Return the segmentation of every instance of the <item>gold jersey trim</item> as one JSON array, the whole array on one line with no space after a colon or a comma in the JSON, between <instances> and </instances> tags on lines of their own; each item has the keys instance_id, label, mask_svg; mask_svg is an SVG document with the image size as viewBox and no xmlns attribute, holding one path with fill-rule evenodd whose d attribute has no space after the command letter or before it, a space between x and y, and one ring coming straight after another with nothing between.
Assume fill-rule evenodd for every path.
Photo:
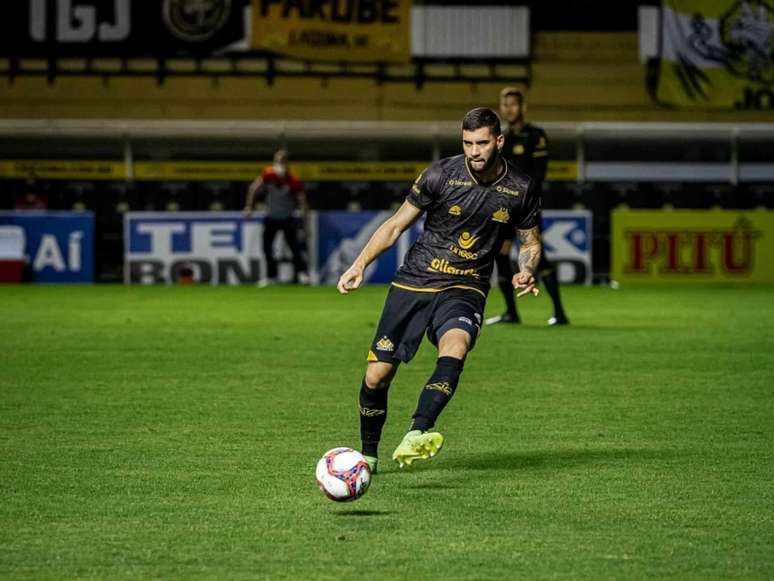
<instances>
[{"instance_id":1,"label":"gold jersey trim","mask_svg":"<svg viewBox=\"0 0 774 581\"><path fill-rule=\"evenodd\" d=\"M453 285L441 288L423 288L413 287L394 282L391 282L392 286L405 290L415 292L436 293L451 289L458 289L471 290L477 292L486 298L486 294L481 290L472 286L462 285Z\"/></svg>"},{"instance_id":2,"label":"gold jersey trim","mask_svg":"<svg viewBox=\"0 0 774 581\"><path fill-rule=\"evenodd\" d=\"M483 184L475 177L468 164L468 160L465 156L464 163L465 167L469 175L473 181L477 185L482 185L485 187L490 187L494 186L502 180L506 176L508 172L508 168L507 163L503 158L499 158L503 165L503 170L500 176L494 181L490 184Z\"/></svg>"}]
</instances>

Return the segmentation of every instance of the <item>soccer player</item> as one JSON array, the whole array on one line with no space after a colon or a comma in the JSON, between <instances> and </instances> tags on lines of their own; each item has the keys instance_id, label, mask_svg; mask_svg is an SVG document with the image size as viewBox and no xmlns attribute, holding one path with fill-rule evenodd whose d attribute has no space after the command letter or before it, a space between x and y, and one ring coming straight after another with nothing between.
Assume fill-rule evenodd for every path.
<instances>
[{"instance_id":1,"label":"soccer player","mask_svg":"<svg viewBox=\"0 0 774 581\"><path fill-rule=\"evenodd\" d=\"M337 288L342 295L359 288L368 265L394 244L405 230L426 212L424 232L410 249L388 292L376 334L368 352L366 373L359 394L359 404L362 451L373 471L377 468L378 448L387 415L388 389L400 363L411 361L425 333L439 351L435 369L423 387L408 432L392 455L401 467L433 456L442 448L444 437L432 430L440 414L455 393L467 354L476 345L495 257L514 228L518 229L520 242L519 261L520 271L512 279L513 287L520 289L519 296L539 293L533 276L541 255L541 243L537 224L541 198L530 177L510 166L500 155L504 142L497 113L487 108L477 108L467 113L462 122L462 142L464 154L446 158L432 164L416 179L403 205L379 227L351 266L339 279Z\"/></svg>"},{"instance_id":2,"label":"soccer player","mask_svg":"<svg viewBox=\"0 0 774 581\"><path fill-rule=\"evenodd\" d=\"M273 253L273 246L276 235L281 231L292 253L294 269L294 282L309 283L306 264L303 258L298 241L296 223L293 214L296 208L300 208L305 217L307 211L306 198L302 182L288 170L286 149L280 149L275 152L272 165L265 168L260 175L249 185L244 210L245 217L250 217L257 194L263 195L266 205L266 214L264 219L263 240L263 249L267 266L267 279L263 281L260 286L266 286L275 282L277 277L277 262Z\"/></svg>"},{"instance_id":3,"label":"soccer player","mask_svg":"<svg viewBox=\"0 0 774 581\"><path fill-rule=\"evenodd\" d=\"M549 154L547 137L542 129L526 121L527 104L522 93L516 89L508 87L502 90L500 96L500 113L507 125L504 135L503 157L520 170L532 178L536 190L542 193L542 185L545 178ZM496 259L498 278L498 285L503 294L506 304L506 313L486 320L486 324L507 323L520 323L511 281L513 270L510 257L513 235L508 238ZM553 302L554 314L548 321L549 325L565 325L569 323L561 302L558 278L555 266L546 257L543 248L537 270L539 279L545 287ZM540 228L540 218L537 224Z\"/></svg>"}]
</instances>

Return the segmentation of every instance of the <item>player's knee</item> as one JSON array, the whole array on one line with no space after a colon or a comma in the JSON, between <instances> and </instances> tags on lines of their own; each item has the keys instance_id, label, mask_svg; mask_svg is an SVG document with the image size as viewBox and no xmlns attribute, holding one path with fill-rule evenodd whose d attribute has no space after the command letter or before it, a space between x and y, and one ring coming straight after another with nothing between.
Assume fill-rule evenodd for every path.
<instances>
[{"instance_id":1,"label":"player's knee","mask_svg":"<svg viewBox=\"0 0 774 581\"><path fill-rule=\"evenodd\" d=\"M472 343L472 336L466 331L462 329L454 328L445 332L439 341L439 357L453 357L463 361Z\"/></svg>"},{"instance_id":2,"label":"player's knee","mask_svg":"<svg viewBox=\"0 0 774 581\"><path fill-rule=\"evenodd\" d=\"M376 390L388 388L394 376L396 368L395 365L383 362L370 362L367 367L365 375L365 381L367 388Z\"/></svg>"}]
</instances>

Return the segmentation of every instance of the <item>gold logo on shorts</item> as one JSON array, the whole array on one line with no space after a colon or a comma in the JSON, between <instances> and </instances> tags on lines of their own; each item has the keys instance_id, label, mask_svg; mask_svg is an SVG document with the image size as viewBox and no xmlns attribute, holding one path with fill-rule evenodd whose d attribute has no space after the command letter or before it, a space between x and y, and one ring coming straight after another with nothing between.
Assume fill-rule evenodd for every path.
<instances>
[{"instance_id":1,"label":"gold logo on shorts","mask_svg":"<svg viewBox=\"0 0 774 581\"><path fill-rule=\"evenodd\" d=\"M449 382L440 382L438 383L433 383L425 385L425 390L431 390L440 391L451 398L452 392Z\"/></svg>"},{"instance_id":2,"label":"gold logo on shorts","mask_svg":"<svg viewBox=\"0 0 774 581\"><path fill-rule=\"evenodd\" d=\"M472 248L480 238L475 236L468 232L463 232L460 236L458 240L458 244L462 249L468 250Z\"/></svg>"},{"instance_id":3,"label":"gold logo on shorts","mask_svg":"<svg viewBox=\"0 0 774 581\"><path fill-rule=\"evenodd\" d=\"M503 223L507 223L510 219L510 215L508 209L502 207L492 215L492 220Z\"/></svg>"},{"instance_id":4,"label":"gold logo on shorts","mask_svg":"<svg viewBox=\"0 0 774 581\"><path fill-rule=\"evenodd\" d=\"M456 216L460 216L461 214L461 210L460 206L456 205L454 205L449 209L448 213L451 215Z\"/></svg>"},{"instance_id":5,"label":"gold logo on shorts","mask_svg":"<svg viewBox=\"0 0 774 581\"><path fill-rule=\"evenodd\" d=\"M377 350L390 352L394 351L394 345L392 341L388 337L384 336L383 338L379 340L376 344L376 348Z\"/></svg>"}]
</instances>

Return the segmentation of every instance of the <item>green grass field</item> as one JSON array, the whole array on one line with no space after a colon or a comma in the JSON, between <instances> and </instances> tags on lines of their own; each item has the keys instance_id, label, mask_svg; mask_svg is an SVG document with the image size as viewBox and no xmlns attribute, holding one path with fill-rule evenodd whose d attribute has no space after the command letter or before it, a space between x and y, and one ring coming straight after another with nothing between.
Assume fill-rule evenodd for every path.
<instances>
[{"instance_id":1,"label":"green grass field","mask_svg":"<svg viewBox=\"0 0 774 581\"><path fill-rule=\"evenodd\" d=\"M315 486L314 465L324 450L341 445L358 446L357 396L366 353L386 290L375 286L343 298L329 289L57 287L0 287L0 577L4 579L238 579L493 579L774 578L774 288L564 289L571 328L545 328L550 303L546 296L520 301L525 325L487 328L468 361L458 392L437 426L448 438L438 458L407 473L386 462L404 430L435 357L428 343L393 382L381 469L365 497L353 504L330 503ZM501 311L500 297L493 293L488 315Z\"/></svg>"}]
</instances>

